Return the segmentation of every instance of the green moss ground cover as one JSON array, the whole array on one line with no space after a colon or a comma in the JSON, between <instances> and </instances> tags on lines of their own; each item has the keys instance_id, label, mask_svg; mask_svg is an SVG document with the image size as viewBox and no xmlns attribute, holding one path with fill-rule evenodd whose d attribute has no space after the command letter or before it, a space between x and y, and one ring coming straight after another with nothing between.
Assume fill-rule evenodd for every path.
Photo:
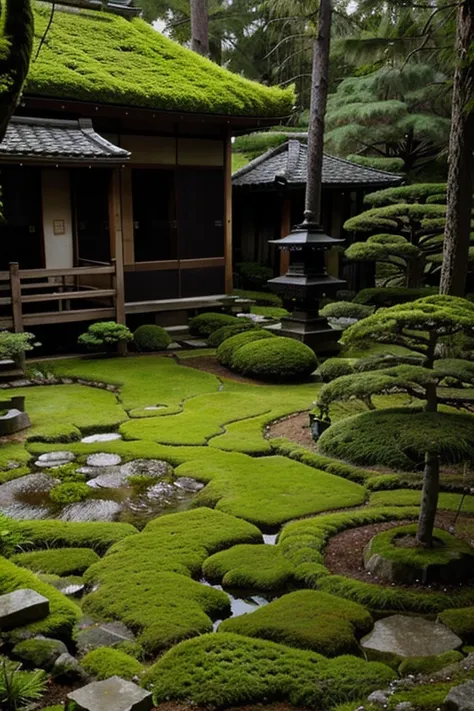
<instances>
[{"instance_id":1,"label":"green moss ground cover","mask_svg":"<svg viewBox=\"0 0 474 711\"><path fill-rule=\"evenodd\" d=\"M37 572L62 576L73 575L82 575L88 567L99 560L99 557L95 551L89 548L53 548L53 549L20 553L15 555L11 558L13 562L22 567Z\"/></svg>"},{"instance_id":2,"label":"green moss ground cover","mask_svg":"<svg viewBox=\"0 0 474 711\"><path fill-rule=\"evenodd\" d=\"M278 546L258 545L246 545L242 544L217 553L207 559L203 566L203 573L208 580L219 582L230 588L253 589L265 591L272 590L281 590L293 579L294 566L283 557Z\"/></svg>"},{"instance_id":3,"label":"green moss ground cover","mask_svg":"<svg viewBox=\"0 0 474 711\"><path fill-rule=\"evenodd\" d=\"M137 659L117 649L109 647L100 647L85 655L81 660L81 664L85 671L98 680L103 680L115 675L127 680L132 680L135 676L140 676L143 671L143 666Z\"/></svg>"},{"instance_id":4,"label":"green moss ground cover","mask_svg":"<svg viewBox=\"0 0 474 711\"><path fill-rule=\"evenodd\" d=\"M184 642L166 653L146 674L145 681L153 691L156 704L166 700L178 700L220 708L248 703L268 702L273 700L288 701L296 706L325 709L343 700L357 698L377 688L384 688L394 677L394 672L385 665L378 663L370 663L356 657L344 656L330 660L310 651L293 649L288 646L227 633L204 635L194 640Z\"/></svg>"},{"instance_id":5,"label":"green moss ground cover","mask_svg":"<svg viewBox=\"0 0 474 711\"><path fill-rule=\"evenodd\" d=\"M247 636L261 638L305 649L310 649L329 657L358 652L357 638L369 632L374 624L371 615L360 605L322 592L310 590L300 590L286 595L253 612L222 622L218 631L238 633Z\"/></svg>"},{"instance_id":6,"label":"green moss ground cover","mask_svg":"<svg viewBox=\"0 0 474 711\"><path fill-rule=\"evenodd\" d=\"M22 444L16 443L3 442L0 448L0 482L7 481L8 474L15 475L15 470L8 467L11 462L21 465L26 465L30 457L30 456Z\"/></svg>"},{"instance_id":7,"label":"green moss ground cover","mask_svg":"<svg viewBox=\"0 0 474 711\"><path fill-rule=\"evenodd\" d=\"M125 538L138 533L137 529L132 525L125 523L93 522L68 522L56 520L36 520L34 521L15 521L12 525L20 531L26 543L22 545L23 549L30 547L37 549L42 548L89 548L95 550L98 554L102 554L112 545Z\"/></svg>"},{"instance_id":8,"label":"green moss ground cover","mask_svg":"<svg viewBox=\"0 0 474 711\"><path fill-rule=\"evenodd\" d=\"M440 654L435 656L419 657L408 658L401 663L398 669L400 675L404 676L422 674L432 674L440 670L449 665L460 661L464 658L462 653L452 650Z\"/></svg>"},{"instance_id":9,"label":"green moss ground cover","mask_svg":"<svg viewBox=\"0 0 474 711\"><path fill-rule=\"evenodd\" d=\"M28 76L26 93L46 96L177 111L191 111L205 113L279 117L290 114L294 100L293 88L284 89L266 87L229 72L212 62L194 54L167 38L140 19L130 21L110 14L90 12L69 13L57 11L48 38ZM35 34L37 43L45 32L50 10L35 3Z\"/></svg>"},{"instance_id":10,"label":"green moss ground cover","mask_svg":"<svg viewBox=\"0 0 474 711\"><path fill-rule=\"evenodd\" d=\"M9 560L0 556L0 594L10 593L17 589L26 588L32 589L47 598L50 603L50 614L45 618L21 628L15 628L14 635L18 636L25 630L33 634L41 634L47 636L69 636L74 625L81 618L81 610L77 605L47 583L41 581L34 573L19 567Z\"/></svg>"},{"instance_id":11,"label":"green moss ground cover","mask_svg":"<svg viewBox=\"0 0 474 711\"><path fill-rule=\"evenodd\" d=\"M261 535L258 529L246 522L216 511L201 509L164 516L149 522L142 533L124 540L113 546L100 562L89 568L85 575L85 581L99 584L98 590L85 597L84 606L86 612L101 619L118 619L138 632L138 640L148 653L156 652L190 636L210 631L212 627L211 617L225 616L229 611L229 599L223 592L196 582L190 577L200 575L202 563L214 552L240 542L261 542Z\"/></svg>"},{"instance_id":12,"label":"green moss ground cover","mask_svg":"<svg viewBox=\"0 0 474 711\"><path fill-rule=\"evenodd\" d=\"M421 499L421 491L409 489L398 489L390 491L377 491L371 494L369 504L375 506L415 506L420 505ZM462 494L441 492L439 496L438 507L442 510L458 511L461 503ZM474 496L466 495L462 502L461 513L474 514Z\"/></svg>"},{"instance_id":13,"label":"green moss ground cover","mask_svg":"<svg viewBox=\"0 0 474 711\"><path fill-rule=\"evenodd\" d=\"M451 629L456 634L463 639L465 643L470 644L474 643L474 606L457 609L448 609L441 612L439 616L440 621Z\"/></svg>"}]
</instances>

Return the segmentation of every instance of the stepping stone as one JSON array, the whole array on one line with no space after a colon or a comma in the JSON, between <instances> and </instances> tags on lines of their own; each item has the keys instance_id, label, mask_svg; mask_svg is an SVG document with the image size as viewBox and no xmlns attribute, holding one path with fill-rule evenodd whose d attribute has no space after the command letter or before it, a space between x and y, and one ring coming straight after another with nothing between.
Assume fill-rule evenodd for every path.
<instances>
[{"instance_id":1,"label":"stepping stone","mask_svg":"<svg viewBox=\"0 0 474 711\"><path fill-rule=\"evenodd\" d=\"M41 620L49 615L49 600L35 591L30 589L20 589L10 593L0 596L0 630L23 626L36 621Z\"/></svg>"},{"instance_id":2,"label":"stepping stone","mask_svg":"<svg viewBox=\"0 0 474 711\"><path fill-rule=\"evenodd\" d=\"M94 649L105 646L113 647L126 641L135 641L135 636L124 624L117 622L112 623L104 623L98 626L89 627L80 631L77 635L76 641L78 650L80 654L84 654Z\"/></svg>"},{"instance_id":3,"label":"stepping stone","mask_svg":"<svg viewBox=\"0 0 474 711\"><path fill-rule=\"evenodd\" d=\"M182 347L179 343L175 342L171 342L167 348L166 350L172 351L176 350L180 350Z\"/></svg>"},{"instance_id":4,"label":"stepping stone","mask_svg":"<svg viewBox=\"0 0 474 711\"><path fill-rule=\"evenodd\" d=\"M204 488L204 484L190 477L180 477L174 481L174 486L185 491L191 492L195 492L199 491Z\"/></svg>"},{"instance_id":5,"label":"stepping stone","mask_svg":"<svg viewBox=\"0 0 474 711\"><path fill-rule=\"evenodd\" d=\"M35 463L36 466L45 468L58 467L71 462L75 460L75 456L74 453L67 451L53 451L55 452L50 452L40 455Z\"/></svg>"},{"instance_id":6,"label":"stepping stone","mask_svg":"<svg viewBox=\"0 0 474 711\"><path fill-rule=\"evenodd\" d=\"M123 472L121 467L116 466L112 467L91 467L92 470L95 470L98 475L91 478L87 481L87 485L93 488L119 488L127 485L127 474Z\"/></svg>"},{"instance_id":7,"label":"stepping stone","mask_svg":"<svg viewBox=\"0 0 474 711\"><path fill-rule=\"evenodd\" d=\"M186 340L182 341L183 344L190 348L207 348L209 347L206 341L202 340Z\"/></svg>"},{"instance_id":8,"label":"stepping stone","mask_svg":"<svg viewBox=\"0 0 474 711\"><path fill-rule=\"evenodd\" d=\"M452 688L449 692L444 701L443 706L444 711L474 711L474 679Z\"/></svg>"},{"instance_id":9,"label":"stepping stone","mask_svg":"<svg viewBox=\"0 0 474 711\"><path fill-rule=\"evenodd\" d=\"M85 589L85 585L80 577L76 576L72 576L70 577L64 577L50 583L54 587L58 590L63 594L70 597L79 597L83 593Z\"/></svg>"},{"instance_id":10,"label":"stepping stone","mask_svg":"<svg viewBox=\"0 0 474 711\"><path fill-rule=\"evenodd\" d=\"M110 453L98 453L87 456L86 465L93 467L100 467L115 466L121 464L121 458L119 455Z\"/></svg>"},{"instance_id":11,"label":"stepping stone","mask_svg":"<svg viewBox=\"0 0 474 711\"><path fill-rule=\"evenodd\" d=\"M136 459L121 466L121 470L126 477L140 475L144 475L157 478L160 478L169 474L172 472L172 468L168 462L154 459Z\"/></svg>"},{"instance_id":12,"label":"stepping stone","mask_svg":"<svg viewBox=\"0 0 474 711\"><path fill-rule=\"evenodd\" d=\"M19 497L24 497L30 494L36 495L40 493L47 493L57 484L57 480L48 474L42 473L34 473L23 476L0 485L0 505L2 508L12 504L16 504Z\"/></svg>"},{"instance_id":13,"label":"stepping stone","mask_svg":"<svg viewBox=\"0 0 474 711\"><path fill-rule=\"evenodd\" d=\"M60 520L67 521L83 522L94 521L114 521L121 510L121 505L114 501L108 500L97 499L69 505L63 509Z\"/></svg>"},{"instance_id":14,"label":"stepping stone","mask_svg":"<svg viewBox=\"0 0 474 711\"><path fill-rule=\"evenodd\" d=\"M20 520L39 520L47 518L50 516L50 510L44 507L32 506L21 503L15 503L1 507L1 513L11 519Z\"/></svg>"},{"instance_id":15,"label":"stepping stone","mask_svg":"<svg viewBox=\"0 0 474 711\"><path fill-rule=\"evenodd\" d=\"M153 707L152 694L132 682L126 681L117 676L112 676L104 681L94 682L67 695L66 710L72 706L69 702L74 702L76 711L103 711L107 709L115 711L150 711Z\"/></svg>"},{"instance_id":16,"label":"stepping stone","mask_svg":"<svg viewBox=\"0 0 474 711\"><path fill-rule=\"evenodd\" d=\"M176 489L172 484L161 482L156 484L149 488L147 492L147 496L149 499L162 500L166 501L176 496Z\"/></svg>"},{"instance_id":17,"label":"stepping stone","mask_svg":"<svg viewBox=\"0 0 474 711\"><path fill-rule=\"evenodd\" d=\"M111 441L118 440L122 439L122 436L118 433L104 433L102 434L96 434L87 436L81 439L81 443L95 443Z\"/></svg>"},{"instance_id":18,"label":"stepping stone","mask_svg":"<svg viewBox=\"0 0 474 711\"><path fill-rule=\"evenodd\" d=\"M433 656L452 650L460 649L463 643L461 639L442 624L415 617L399 615L394 615L377 621L372 632L365 636L361 641L362 648L371 659L391 658L398 659L403 658Z\"/></svg>"}]
</instances>

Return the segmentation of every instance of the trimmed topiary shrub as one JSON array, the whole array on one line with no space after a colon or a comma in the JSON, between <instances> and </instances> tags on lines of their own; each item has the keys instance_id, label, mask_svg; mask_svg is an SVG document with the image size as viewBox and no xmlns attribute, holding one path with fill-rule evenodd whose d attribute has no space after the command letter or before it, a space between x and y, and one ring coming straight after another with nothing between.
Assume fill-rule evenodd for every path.
<instances>
[{"instance_id":1,"label":"trimmed topiary shrub","mask_svg":"<svg viewBox=\"0 0 474 711\"><path fill-rule=\"evenodd\" d=\"M99 560L99 556L92 549L86 548L57 548L46 550L20 553L13 556L12 559L16 564L33 571L38 572L62 576L75 575L82 575L88 567Z\"/></svg>"},{"instance_id":2,"label":"trimmed topiary shrub","mask_svg":"<svg viewBox=\"0 0 474 711\"><path fill-rule=\"evenodd\" d=\"M438 294L438 288L432 287L413 288L403 287L375 287L361 290L354 299L352 303L372 306L376 308L383 307L388 307L399 304L416 300L421 298Z\"/></svg>"},{"instance_id":3,"label":"trimmed topiary shrub","mask_svg":"<svg viewBox=\"0 0 474 711\"><path fill-rule=\"evenodd\" d=\"M354 371L354 359L339 358L335 357L333 358L329 358L320 365L317 372L323 382L329 382L341 376L352 374Z\"/></svg>"},{"instance_id":4,"label":"trimmed topiary shrub","mask_svg":"<svg viewBox=\"0 0 474 711\"><path fill-rule=\"evenodd\" d=\"M106 322L99 322L91 324L86 332L78 337L78 343L93 351L104 349L108 350L120 343L127 343L133 339L132 332L124 325L112 321Z\"/></svg>"},{"instance_id":5,"label":"trimmed topiary shrub","mask_svg":"<svg viewBox=\"0 0 474 711\"><path fill-rule=\"evenodd\" d=\"M171 342L171 338L165 329L157 325L149 324L151 325L142 325L136 329L133 335L134 342L136 347L139 352L151 352L165 350L167 349Z\"/></svg>"},{"instance_id":6,"label":"trimmed topiary shrub","mask_svg":"<svg viewBox=\"0 0 474 711\"><path fill-rule=\"evenodd\" d=\"M81 660L81 664L87 673L99 680L104 680L115 675L127 680L131 680L143 672L143 666L138 660L122 651L109 647L99 647L85 655Z\"/></svg>"},{"instance_id":7,"label":"trimmed topiary shrub","mask_svg":"<svg viewBox=\"0 0 474 711\"><path fill-rule=\"evenodd\" d=\"M244 333L240 333L225 340L219 347L217 351L217 359L220 364L230 368L235 354L241 347L249 343L256 341L270 338L274 338L274 334L262 329L257 328Z\"/></svg>"},{"instance_id":8,"label":"trimmed topiary shrub","mask_svg":"<svg viewBox=\"0 0 474 711\"><path fill-rule=\"evenodd\" d=\"M326 318L331 318L335 319L342 318L357 319L357 320L365 318L373 313L373 306L368 305L361 303L345 301L338 301L336 302L332 302L324 306L320 311L320 315Z\"/></svg>"},{"instance_id":9,"label":"trimmed topiary shrub","mask_svg":"<svg viewBox=\"0 0 474 711\"><path fill-rule=\"evenodd\" d=\"M233 325L237 324L240 320L236 317L222 313L209 312L200 314L189 321L189 328L191 335L208 338L210 334L224 326Z\"/></svg>"},{"instance_id":10,"label":"trimmed topiary shrub","mask_svg":"<svg viewBox=\"0 0 474 711\"><path fill-rule=\"evenodd\" d=\"M260 379L281 382L297 381L306 380L317 367L317 359L313 351L306 345L290 338L278 337L271 340L249 343L239 348L232 359L230 367L239 373Z\"/></svg>"},{"instance_id":11,"label":"trimmed topiary shrub","mask_svg":"<svg viewBox=\"0 0 474 711\"><path fill-rule=\"evenodd\" d=\"M242 332L245 332L250 330L254 330L258 327L251 321L244 318L239 318L240 323L236 323L231 325L222 326L212 333L207 340L210 347L215 348L219 347L223 342L229 338Z\"/></svg>"},{"instance_id":12,"label":"trimmed topiary shrub","mask_svg":"<svg viewBox=\"0 0 474 711\"><path fill-rule=\"evenodd\" d=\"M219 625L219 631L236 633L251 637L257 637L305 649L310 649L329 657L358 652L357 638L367 633L374 627L372 617L362 606L318 591L301 590L286 595L251 613L226 620Z\"/></svg>"}]
</instances>

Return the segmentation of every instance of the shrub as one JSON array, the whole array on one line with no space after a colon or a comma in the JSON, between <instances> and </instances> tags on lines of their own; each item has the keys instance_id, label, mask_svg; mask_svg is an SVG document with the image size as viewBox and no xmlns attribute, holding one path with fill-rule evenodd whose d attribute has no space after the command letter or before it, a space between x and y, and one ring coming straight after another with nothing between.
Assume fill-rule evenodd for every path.
<instances>
[{"instance_id":1,"label":"shrub","mask_svg":"<svg viewBox=\"0 0 474 711\"><path fill-rule=\"evenodd\" d=\"M28 672L21 670L21 665L11 661L4 657L0 657L0 707L6 711L16 711L30 702L39 700L46 691L47 681L46 675L43 671L39 670L32 672Z\"/></svg>"},{"instance_id":2,"label":"shrub","mask_svg":"<svg viewBox=\"0 0 474 711\"><path fill-rule=\"evenodd\" d=\"M21 359L25 352L30 351L41 344L37 342L34 335L30 333L12 333L8 331L0 331L0 360L17 360Z\"/></svg>"},{"instance_id":3,"label":"shrub","mask_svg":"<svg viewBox=\"0 0 474 711\"><path fill-rule=\"evenodd\" d=\"M88 567L99 560L98 555L92 549L86 548L58 548L41 551L35 551L16 554L12 559L16 564L33 571L38 572L62 576L73 575L82 575Z\"/></svg>"},{"instance_id":4,"label":"shrub","mask_svg":"<svg viewBox=\"0 0 474 711\"><path fill-rule=\"evenodd\" d=\"M126 342L133 340L132 334L127 326L111 321L106 322L98 322L90 325L85 333L79 336L78 343L91 350L109 349L119 343Z\"/></svg>"},{"instance_id":5,"label":"shrub","mask_svg":"<svg viewBox=\"0 0 474 711\"><path fill-rule=\"evenodd\" d=\"M251 306L251 313L257 315L263 316L267 319L271 319L277 321L289 316L289 312L284 308L280 307L268 306Z\"/></svg>"},{"instance_id":6,"label":"shrub","mask_svg":"<svg viewBox=\"0 0 474 711\"><path fill-rule=\"evenodd\" d=\"M85 655L81 660L81 664L86 672L99 680L104 680L112 676L116 675L127 680L132 680L135 676L139 676L143 672L143 668L140 662L133 657L119 650L109 647L99 647Z\"/></svg>"},{"instance_id":7,"label":"shrub","mask_svg":"<svg viewBox=\"0 0 474 711\"><path fill-rule=\"evenodd\" d=\"M329 358L320 365L317 372L323 382L329 382L341 376L352 374L354 371L354 359L339 358L335 357L333 358Z\"/></svg>"},{"instance_id":8,"label":"shrub","mask_svg":"<svg viewBox=\"0 0 474 711\"><path fill-rule=\"evenodd\" d=\"M263 339L273 338L275 335L262 329L257 328L250 331L238 334L229 338L218 347L217 354L217 359L220 364L230 368L234 356L238 349L246 344Z\"/></svg>"},{"instance_id":9,"label":"shrub","mask_svg":"<svg viewBox=\"0 0 474 711\"><path fill-rule=\"evenodd\" d=\"M451 664L455 663L463 659L462 653L452 650L434 656L418 657L414 657L403 660L398 668L399 675L404 676L422 674L432 674Z\"/></svg>"},{"instance_id":10,"label":"shrub","mask_svg":"<svg viewBox=\"0 0 474 711\"><path fill-rule=\"evenodd\" d=\"M165 350L167 349L171 342L171 338L165 329L157 325L142 325L136 329L133 335L133 340L138 351L143 352L149 352Z\"/></svg>"},{"instance_id":11,"label":"shrub","mask_svg":"<svg viewBox=\"0 0 474 711\"><path fill-rule=\"evenodd\" d=\"M240 287L244 289L257 290L257 291L268 288L267 282L274 276L273 269L254 262L243 262L236 265L236 269Z\"/></svg>"},{"instance_id":12,"label":"shrub","mask_svg":"<svg viewBox=\"0 0 474 711\"><path fill-rule=\"evenodd\" d=\"M324 306L320 311L320 315L326 318L337 318L362 319L372 314L373 312L373 307L362 303L343 301L338 301L336 302L332 302Z\"/></svg>"},{"instance_id":13,"label":"shrub","mask_svg":"<svg viewBox=\"0 0 474 711\"><path fill-rule=\"evenodd\" d=\"M208 580L216 580L231 588L265 590L280 590L292 580L294 570L294 566L282 556L278 546L258 545L243 545L235 546L227 550L221 551L208 558L203 565L203 573Z\"/></svg>"},{"instance_id":14,"label":"shrub","mask_svg":"<svg viewBox=\"0 0 474 711\"><path fill-rule=\"evenodd\" d=\"M474 606L457 609L455 608L442 611L439 616L439 620L448 627L466 643L469 644L474 644Z\"/></svg>"},{"instance_id":15,"label":"shrub","mask_svg":"<svg viewBox=\"0 0 474 711\"><path fill-rule=\"evenodd\" d=\"M96 522L69 522L57 520L36 520L34 521L19 521L15 524L31 547L38 548L88 547L93 549L100 554L105 553L108 548L115 543L131 535L138 534L138 530L130 524L126 523ZM28 547L22 542L22 548Z\"/></svg>"},{"instance_id":16,"label":"shrub","mask_svg":"<svg viewBox=\"0 0 474 711\"><path fill-rule=\"evenodd\" d=\"M82 501L92 495L93 491L87 484L80 482L69 482L71 481L59 484L52 489L49 494L51 501L59 505L64 506L73 503Z\"/></svg>"},{"instance_id":17,"label":"shrub","mask_svg":"<svg viewBox=\"0 0 474 711\"><path fill-rule=\"evenodd\" d=\"M256 325L251 321L247 319L242 318L238 320L241 322L230 325L225 325L212 332L207 340L209 347L216 348L229 338L242 332L257 329Z\"/></svg>"},{"instance_id":18,"label":"shrub","mask_svg":"<svg viewBox=\"0 0 474 711\"><path fill-rule=\"evenodd\" d=\"M331 660L310 651L294 649L288 646L228 633L206 635L183 642L166 653L145 675L145 684L152 689L156 705L165 700L180 700L200 706L225 707L249 704L289 701L292 705L312 708L329 708L339 701L358 698L376 689L385 687L395 676L394 672L384 664L369 662L354 657L344 656Z\"/></svg>"},{"instance_id":19,"label":"shrub","mask_svg":"<svg viewBox=\"0 0 474 711\"><path fill-rule=\"evenodd\" d=\"M416 300L424 297L438 294L438 288L432 287L415 288L401 287L375 287L361 290L354 299L352 303L372 306L376 308L383 307L387 307Z\"/></svg>"},{"instance_id":20,"label":"shrub","mask_svg":"<svg viewBox=\"0 0 474 711\"><path fill-rule=\"evenodd\" d=\"M306 380L317 367L317 359L313 351L306 345L290 338L277 337L271 340L248 343L237 350L231 362L231 368L242 374L262 379L282 382Z\"/></svg>"},{"instance_id":21,"label":"shrub","mask_svg":"<svg viewBox=\"0 0 474 711\"><path fill-rule=\"evenodd\" d=\"M372 616L360 605L320 592L309 590L301 590L286 595L251 613L222 622L219 631L236 633L251 637L257 637L305 649L310 649L329 657L350 653L357 653L358 649L356 637L369 632L373 626Z\"/></svg>"},{"instance_id":22,"label":"shrub","mask_svg":"<svg viewBox=\"0 0 474 711\"><path fill-rule=\"evenodd\" d=\"M280 297L276 294L269 292L252 291L236 289L233 294L240 298L254 300L257 306L269 306L282 307L282 301Z\"/></svg>"},{"instance_id":23,"label":"shrub","mask_svg":"<svg viewBox=\"0 0 474 711\"><path fill-rule=\"evenodd\" d=\"M199 314L189 321L189 330L192 335L208 338L210 334L224 326L234 325L241 321L236 317L222 313L216 313L211 312Z\"/></svg>"}]
</instances>

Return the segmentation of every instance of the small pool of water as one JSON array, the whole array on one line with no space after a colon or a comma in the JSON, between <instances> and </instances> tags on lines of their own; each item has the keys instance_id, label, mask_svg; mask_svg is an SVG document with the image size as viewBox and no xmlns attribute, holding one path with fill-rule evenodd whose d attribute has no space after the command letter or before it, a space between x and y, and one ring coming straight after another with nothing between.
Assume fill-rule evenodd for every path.
<instances>
[{"instance_id":1,"label":"small pool of water","mask_svg":"<svg viewBox=\"0 0 474 711\"><path fill-rule=\"evenodd\" d=\"M245 614L254 612L257 609L266 605L277 597L273 595L264 595L260 593L254 593L250 591L224 589L221 585L216 584L212 584L203 577L199 582L207 586L223 592L228 596L230 602L231 614L226 619L237 617ZM224 619L218 619L213 622L213 631L216 631Z\"/></svg>"}]
</instances>

